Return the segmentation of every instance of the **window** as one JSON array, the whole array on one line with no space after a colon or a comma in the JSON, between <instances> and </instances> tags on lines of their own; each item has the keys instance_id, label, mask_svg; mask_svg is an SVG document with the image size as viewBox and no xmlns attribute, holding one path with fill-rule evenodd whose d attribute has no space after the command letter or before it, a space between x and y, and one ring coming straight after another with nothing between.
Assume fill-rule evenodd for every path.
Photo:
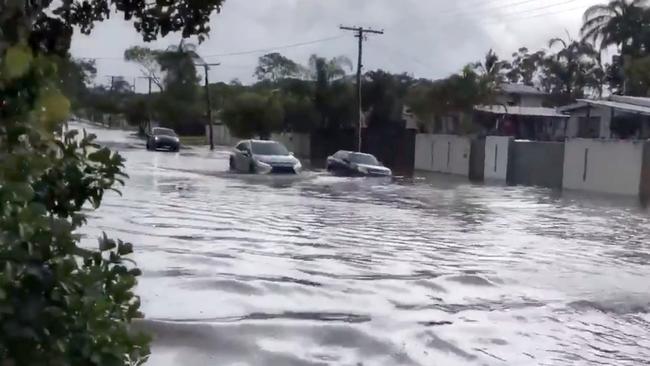
<instances>
[{"instance_id":1,"label":"window","mask_svg":"<svg viewBox=\"0 0 650 366\"><path fill-rule=\"evenodd\" d=\"M247 142L241 142L241 143L237 145L236 149L243 152L243 151L247 151L249 150Z\"/></svg>"},{"instance_id":2,"label":"window","mask_svg":"<svg viewBox=\"0 0 650 366\"><path fill-rule=\"evenodd\" d=\"M376 158L372 155L368 154L354 153L352 155L351 153L349 158L351 162L358 164L371 165L379 165L379 163Z\"/></svg>"},{"instance_id":3,"label":"window","mask_svg":"<svg viewBox=\"0 0 650 366\"><path fill-rule=\"evenodd\" d=\"M173 130L166 128L154 128L152 131L153 135L162 136L176 136L176 134Z\"/></svg>"},{"instance_id":4,"label":"window","mask_svg":"<svg viewBox=\"0 0 650 366\"><path fill-rule=\"evenodd\" d=\"M276 142L252 142L252 152L257 155L276 156L284 156L289 155L289 151L282 145Z\"/></svg>"},{"instance_id":5,"label":"window","mask_svg":"<svg viewBox=\"0 0 650 366\"><path fill-rule=\"evenodd\" d=\"M338 151L334 156L335 158L339 160L343 160L348 159L349 155L349 152L345 151Z\"/></svg>"}]
</instances>

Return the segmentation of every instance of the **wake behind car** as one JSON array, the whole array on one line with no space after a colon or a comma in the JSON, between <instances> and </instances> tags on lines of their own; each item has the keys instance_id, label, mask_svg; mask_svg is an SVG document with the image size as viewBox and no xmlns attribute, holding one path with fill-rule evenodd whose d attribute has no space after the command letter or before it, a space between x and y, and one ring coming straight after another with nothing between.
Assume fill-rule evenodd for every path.
<instances>
[{"instance_id":1,"label":"wake behind car","mask_svg":"<svg viewBox=\"0 0 650 366\"><path fill-rule=\"evenodd\" d=\"M175 131L171 129L157 127L152 129L147 139L146 146L147 150L153 150L166 149L175 152L179 151L180 145L180 141Z\"/></svg>"},{"instance_id":2,"label":"wake behind car","mask_svg":"<svg viewBox=\"0 0 650 366\"><path fill-rule=\"evenodd\" d=\"M301 162L290 153L285 146L275 141L251 140L240 141L230 158L230 170L240 172L267 174L271 173L276 174L298 174L302 169Z\"/></svg>"},{"instance_id":3,"label":"wake behind car","mask_svg":"<svg viewBox=\"0 0 650 366\"><path fill-rule=\"evenodd\" d=\"M369 154L347 151L340 151L327 158L327 170L335 175L354 176L362 176L385 177L392 176L392 171L388 168L384 167L373 155Z\"/></svg>"}]
</instances>

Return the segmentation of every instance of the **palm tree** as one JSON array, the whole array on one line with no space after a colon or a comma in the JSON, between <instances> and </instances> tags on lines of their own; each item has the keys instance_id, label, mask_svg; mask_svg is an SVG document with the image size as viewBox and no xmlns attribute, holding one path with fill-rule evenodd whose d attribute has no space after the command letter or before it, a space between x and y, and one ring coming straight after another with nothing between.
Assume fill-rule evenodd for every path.
<instances>
[{"instance_id":1,"label":"palm tree","mask_svg":"<svg viewBox=\"0 0 650 366\"><path fill-rule=\"evenodd\" d=\"M606 4L601 4L592 6L585 11L581 31L584 40L590 41L602 50L610 46L619 46L623 55L632 56L641 51L644 44L644 34L647 34L648 23L649 17L647 8L648 4L648 0L613 0Z\"/></svg>"},{"instance_id":2,"label":"palm tree","mask_svg":"<svg viewBox=\"0 0 650 366\"><path fill-rule=\"evenodd\" d=\"M592 44L584 40L577 41L568 36L568 41L561 38L554 38L549 41L549 48L552 49L558 45L562 46L559 50L545 59L544 63L544 82L546 89L557 95L562 95L570 100L583 97L586 89L589 88L596 90L599 94L602 93L601 75L602 71L602 66L600 62L600 52L594 48Z\"/></svg>"},{"instance_id":3,"label":"palm tree","mask_svg":"<svg viewBox=\"0 0 650 366\"><path fill-rule=\"evenodd\" d=\"M510 69L511 65L505 60L500 60L497 54L491 49L490 49L486 55L484 61L474 64L474 68L479 71L482 77L498 85L504 83L506 79L505 71Z\"/></svg>"},{"instance_id":4,"label":"palm tree","mask_svg":"<svg viewBox=\"0 0 650 366\"><path fill-rule=\"evenodd\" d=\"M346 70L351 70L353 67L352 61L346 56L338 56L328 60L326 58L320 57L314 54L310 57L308 67L306 70L307 76L313 80L325 79L328 82L335 79L343 77L347 74Z\"/></svg>"}]
</instances>

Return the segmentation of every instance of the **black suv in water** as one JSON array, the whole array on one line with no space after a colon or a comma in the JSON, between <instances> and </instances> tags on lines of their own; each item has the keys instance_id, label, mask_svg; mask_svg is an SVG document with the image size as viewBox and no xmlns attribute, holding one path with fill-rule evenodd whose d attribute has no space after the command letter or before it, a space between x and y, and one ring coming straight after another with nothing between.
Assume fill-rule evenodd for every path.
<instances>
[{"instance_id":1,"label":"black suv in water","mask_svg":"<svg viewBox=\"0 0 650 366\"><path fill-rule=\"evenodd\" d=\"M179 151L180 146L180 142L178 137L175 131L168 128L163 128L157 127L152 129L147 139L146 146L147 150L151 150L166 149L175 152Z\"/></svg>"},{"instance_id":2,"label":"black suv in water","mask_svg":"<svg viewBox=\"0 0 650 366\"><path fill-rule=\"evenodd\" d=\"M392 176L392 171L388 168L384 167L373 155L369 154L346 151L340 151L327 158L327 170L335 175L356 176L375 176L379 177Z\"/></svg>"}]
</instances>

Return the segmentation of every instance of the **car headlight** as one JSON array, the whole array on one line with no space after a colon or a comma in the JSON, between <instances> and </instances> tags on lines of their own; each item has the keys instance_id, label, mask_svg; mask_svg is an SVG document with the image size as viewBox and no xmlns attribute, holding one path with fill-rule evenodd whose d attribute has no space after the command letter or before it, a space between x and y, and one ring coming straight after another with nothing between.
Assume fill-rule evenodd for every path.
<instances>
[{"instance_id":1,"label":"car headlight","mask_svg":"<svg viewBox=\"0 0 650 366\"><path fill-rule=\"evenodd\" d=\"M259 171L263 173L269 172L272 170L272 166L268 164L261 161L256 161L256 164Z\"/></svg>"},{"instance_id":2,"label":"car headlight","mask_svg":"<svg viewBox=\"0 0 650 366\"><path fill-rule=\"evenodd\" d=\"M361 166L357 166L357 170L362 173L367 174L368 174L368 168L366 167Z\"/></svg>"},{"instance_id":3,"label":"car headlight","mask_svg":"<svg viewBox=\"0 0 650 366\"><path fill-rule=\"evenodd\" d=\"M156 141L158 141L160 138L157 136L155 136L154 139Z\"/></svg>"},{"instance_id":4,"label":"car headlight","mask_svg":"<svg viewBox=\"0 0 650 366\"><path fill-rule=\"evenodd\" d=\"M302 169L302 165L300 161L297 161L294 165L293 167L295 171L301 170Z\"/></svg>"}]
</instances>

